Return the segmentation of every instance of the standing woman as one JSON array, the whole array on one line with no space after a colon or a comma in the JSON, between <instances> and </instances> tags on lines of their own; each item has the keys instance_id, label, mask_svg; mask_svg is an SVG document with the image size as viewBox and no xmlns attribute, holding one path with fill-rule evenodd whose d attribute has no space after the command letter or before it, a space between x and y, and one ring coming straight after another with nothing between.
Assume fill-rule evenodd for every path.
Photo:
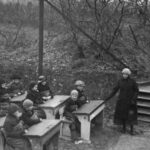
<instances>
[{"instance_id":1,"label":"standing woman","mask_svg":"<svg viewBox=\"0 0 150 150\"><path fill-rule=\"evenodd\" d=\"M134 133L134 128L133 128L136 123L137 125L137 104L136 100L138 95L138 87L136 82L130 77L131 73L130 69L126 68L122 70L122 79L118 81L117 85L116 86L111 93L106 99L106 101L113 97L119 90L119 95L115 110L114 121L115 124L122 125L123 129L123 133L127 132L126 131L126 126L127 124L130 125L130 134L133 135Z\"/></svg>"}]
</instances>

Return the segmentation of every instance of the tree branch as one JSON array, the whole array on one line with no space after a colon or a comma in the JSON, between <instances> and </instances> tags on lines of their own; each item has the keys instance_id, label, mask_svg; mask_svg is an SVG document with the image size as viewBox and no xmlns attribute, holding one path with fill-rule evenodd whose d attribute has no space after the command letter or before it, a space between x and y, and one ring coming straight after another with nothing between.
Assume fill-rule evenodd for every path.
<instances>
[{"instance_id":1,"label":"tree branch","mask_svg":"<svg viewBox=\"0 0 150 150\"><path fill-rule=\"evenodd\" d=\"M47 0L44 1L48 4L58 13L65 19L70 23L84 35L89 39L103 51L116 61L120 63L123 67L129 67L124 63L112 53L110 52L99 43L93 39L93 38L82 29L78 26L69 18L58 9L57 7Z\"/></svg>"}]
</instances>

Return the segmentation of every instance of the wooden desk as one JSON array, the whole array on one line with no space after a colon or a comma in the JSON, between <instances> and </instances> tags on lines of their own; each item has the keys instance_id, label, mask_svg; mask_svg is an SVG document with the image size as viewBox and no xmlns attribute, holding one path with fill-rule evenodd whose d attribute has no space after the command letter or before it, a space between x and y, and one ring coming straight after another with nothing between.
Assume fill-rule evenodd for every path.
<instances>
[{"instance_id":1,"label":"wooden desk","mask_svg":"<svg viewBox=\"0 0 150 150\"><path fill-rule=\"evenodd\" d=\"M86 142L90 143L91 142L90 139L91 124L91 120L95 118L96 116L100 115L100 118L103 124L103 111L105 106L104 101L100 100L92 100L94 101L89 101L91 102L84 105L76 111L74 113L78 118L81 124L81 138Z\"/></svg>"},{"instance_id":2,"label":"wooden desk","mask_svg":"<svg viewBox=\"0 0 150 150\"><path fill-rule=\"evenodd\" d=\"M25 93L21 95L14 97L10 100L10 102L19 103L23 102L23 100L25 100L27 95L27 91L25 91Z\"/></svg>"},{"instance_id":3,"label":"wooden desk","mask_svg":"<svg viewBox=\"0 0 150 150\"><path fill-rule=\"evenodd\" d=\"M0 128L2 128L4 124L6 117L0 117Z\"/></svg>"},{"instance_id":4,"label":"wooden desk","mask_svg":"<svg viewBox=\"0 0 150 150\"><path fill-rule=\"evenodd\" d=\"M54 97L54 98L47 101L43 104L40 104L39 107L41 107L45 112L48 120L49 119L55 119L56 112L57 113L60 109L60 108L64 107L66 102L69 97L70 96L64 95L57 95L55 96Z\"/></svg>"},{"instance_id":5,"label":"wooden desk","mask_svg":"<svg viewBox=\"0 0 150 150\"><path fill-rule=\"evenodd\" d=\"M43 120L43 121L29 128L28 132L23 136L26 136L28 138L31 143L32 147L32 150L43 150L43 145L47 143L49 143L49 145L53 147L55 146L54 143L56 143L58 148L58 141L57 142L56 139L59 140L58 139L58 134L60 130L60 126L61 122L60 120ZM57 136L56 138L55 140L54 135L55 136ZM53 150L53 148L50 149Z\"/></svg>"}]
</instances>

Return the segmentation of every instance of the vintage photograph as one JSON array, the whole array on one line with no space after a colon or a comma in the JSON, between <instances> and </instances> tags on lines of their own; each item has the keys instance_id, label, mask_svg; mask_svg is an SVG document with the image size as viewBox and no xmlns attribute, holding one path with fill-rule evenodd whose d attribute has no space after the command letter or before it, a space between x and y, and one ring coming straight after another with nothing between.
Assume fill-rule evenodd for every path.
<instances>
[{"instance_id":1,"label":"vintage photograph","mask_svg":"<svg viewBox=\"0 0 150 150\"><path fill-rule=\"evenodd\" d=\"M0 0L0 150L150 150L150 0Z\"/></svg>"}]
</instances>

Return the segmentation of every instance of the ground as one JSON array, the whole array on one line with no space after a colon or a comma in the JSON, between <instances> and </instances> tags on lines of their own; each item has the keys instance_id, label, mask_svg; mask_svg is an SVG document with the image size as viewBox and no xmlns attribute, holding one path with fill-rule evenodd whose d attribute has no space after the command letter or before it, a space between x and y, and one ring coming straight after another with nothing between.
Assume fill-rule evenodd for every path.
<instances>
[{"instance_id":1,"label":"ground","mask_svg":"<svg viewBox=\"0 0 150 150\"><path fill-rule=\"evenodd\" d=\"M105 125L103 129L99 127L95 127L92 129L91 136L91 144L82 144L76 145L70 142L62 140L59 141L59 150L149 150L150 144L150 130L149 128L150 126L146 124L144 124L140 122L138 126L136 126L136 135L132 136L127 132L126 134L123 134L119 132L119 128L111 123L112 121L107 122L109 123L105 123Z\"/></svg>"}]
</instances>

